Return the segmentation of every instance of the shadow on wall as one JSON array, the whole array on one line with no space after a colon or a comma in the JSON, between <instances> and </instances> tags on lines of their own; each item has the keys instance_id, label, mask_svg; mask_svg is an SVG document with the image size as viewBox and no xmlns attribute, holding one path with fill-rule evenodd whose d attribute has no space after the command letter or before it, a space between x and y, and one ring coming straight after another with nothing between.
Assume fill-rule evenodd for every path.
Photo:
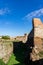
<instances>
[{"instance_id":1,"label":"shadow on wall","mask_svg":"<svg viewBox=\"0 0 43 65\"><path fill-rule=\"evenodd\" d=\"M13 47L14 45L13 49L14 48L13 52L16 57L16 59L19 63L20 61L20 63L14 65L24 65L24 59L25 55L24 57L25 51L26 49L25 44L24 44L21 42L14 42L13 45L14 43Z\"/></svg>"},{"instance_id":2,"label":"shadow on wall","mask_svg":"<svg viewBox=\"0 0 43 65\"><path fill-rule=\"evenodd\" d=\"M27 65L31 63L32 62L30 58L30 54L32 51L32 49L34 46L33 42L34 44L34 34L33 30L32 30L29 35L27 40L26 43L21 42L23 41L19 42L13 42L13 52L16 57L16 60L20 62L19 64L15 64L18 65ZM33 36L32 38L31 36L31 32Z\"/></svg>"},{"instance_id":3,"label":"shadow on wall","mask_svg":"<svg viewBox=\"0 0 43 65\"><path fill-rule=\"evenodd\" d=\"M13 42L13 52L16 57L16 60L20 62L19 64L14 64L17 65L39 65L37 64L42 65L43 65L43 59L36 61L33 62L31 58L30 57L30 53L32 53L32 50L34 46L34 26L33 28L29 35L28 36L26 43L21 42L23 41L19 42ZM34 24L33 23L33 25L34 25Z\"/></svg>"}]
</instances>

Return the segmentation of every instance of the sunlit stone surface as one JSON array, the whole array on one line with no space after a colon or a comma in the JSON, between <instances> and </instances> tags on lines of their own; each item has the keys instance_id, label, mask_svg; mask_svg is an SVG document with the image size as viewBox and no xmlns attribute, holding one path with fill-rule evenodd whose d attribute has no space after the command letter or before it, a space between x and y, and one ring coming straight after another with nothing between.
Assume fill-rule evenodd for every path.
<instances>
[{"instance_id":1,"label":"sunlit stone surface","mask_svg":"<svg viewBox=\"0 0 43 65\"><path fill-rule=\"evenodd\" d=\"M13 51L13 43L11 42L6 41L2 41L1 43L0 41L0 59L3 59L4 62L7 63Z\"/></svg>"}]
</instances>

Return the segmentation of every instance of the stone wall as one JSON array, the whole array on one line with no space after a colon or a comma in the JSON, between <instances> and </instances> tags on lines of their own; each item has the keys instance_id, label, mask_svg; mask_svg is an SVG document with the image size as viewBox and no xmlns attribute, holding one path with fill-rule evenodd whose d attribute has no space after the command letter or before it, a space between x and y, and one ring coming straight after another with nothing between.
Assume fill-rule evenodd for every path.
<instances>
[{"instance_id":1,"label":"stone wall","mask_svg":"<svg viewBox=\"0 0 43 65\"><path fill-rule=\"evenodd\" d=\"M33 19L33 20L34 32L34 37L38 37L43 38L43 24L40 19L36 18Z\"/></svg>"},{"instance_id":2,"label":"stone wall","mask_svg":"<svg viewBox=\"0 0 43 65\"><path fill-rule=\"evenodd\" d=\"M0 41L0 59L1 59L6 63L7 63L13 51L13 43L9 41Z\"/></svg>"},{"instance_id":3,"label":"stone wall","mask_svg":"<svg viewBox=\"0 0 43 65\"><path fill-rule=\"evenodd\" d=\"M40 60L40 59L43 59L43 54L40 54L43 53L43 23L40 21L40 19L36 18L33 19L32 23L33 23L33 28L32 28L32 31L30 35L30 38L33 37L33 40L34 42L33 42L34 46L32 50L32 53L31 53L31 59L32 59L32 61ZM42 52L40 53L40 52ZM41 55L41 56L40 56Z\"/></svg>"},{"instance_id":4,"label":"stone wall","mask_svg":"<svg viewBox=\"0 0 43 65\"><path fill-rule=\"evenodd\" d=\"M25 36L17 36L15 39L15 41L22 41L24 44L27 40L27 36L29 35L25 34L23 35Z\"/></svg>"}]
</instances>

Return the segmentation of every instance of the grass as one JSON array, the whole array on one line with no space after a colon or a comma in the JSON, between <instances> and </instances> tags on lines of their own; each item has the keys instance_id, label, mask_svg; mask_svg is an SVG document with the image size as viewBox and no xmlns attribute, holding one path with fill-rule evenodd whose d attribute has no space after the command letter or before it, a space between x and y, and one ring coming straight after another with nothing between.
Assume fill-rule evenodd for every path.
<instances>
[{"instance_id":1,"label":"grass","mask_svg":"<svg viewBox=\"0 0 43 65\"><path fill-rule=\"evenodd\" d=\"M15 54L12 54L7 64L8 65L18 64L20 62L17 61L15 56L13 55Z\"/></svg>"},{"instance_id":2,"label":"grass","mask_svg":"<svg viewBox=\"0 0 43 65\"><path fill-rule=\"evenodd\" d=\"M43 51L41 51L40 53L39 51L39 56L43 58Z\"/></svg>"},{"instance_id":3,"label":"grass","mask_svg":"<svg viewBox=\"0 0 43 65\"><path fill-rule=\"evenodd\" d=\"M0 64L1 65L24 65L23 61L24 63L24 49L25 51L24 46L21 45L20 47L15 49L15 54L12 54L7 64L6 64L1 60L3 62L0 62L1 63L3 64Z\"/></svg>"},{"instance_id":4,"label":"grass","mask_svg":"<svg viewBox=\"0 0 43 65\"><path fill-rule=\"evenodd\" d=\"M0 65L6 65L2 60L1 58L0 61Z\"/></svg>"},{"instance_id":5,"label":"grass","mask_svg":"<svg viewBox=\"0 0 43 65\"><path fill-rule=\"evenodd\" d=\"M5 64L0 58L0 65L24 65L24 64L19 62L19 61L16 60L16 56L13 55L15 54L12 54L7 64Z\"/></svg>"},{"instance_id":6,"label":"grass","mask_svg":"<svg viewBox=\"0 0 43 65\"><path fill-rule=\"evenodd\" d=\"M24 65L23 61L24 63L24 53L25 49L24 44L21 44L21 42L17 48L14 48L15 52L16 53L12 54L8 62L6 63L8 64L5 64L1 59L0 61L0 65L20 65ZM2 42L6 44L9 43L7 44L12 44L12 42ZM18 41L17 40L17 42L18 42Z\"/></svg>"}]
</instances>

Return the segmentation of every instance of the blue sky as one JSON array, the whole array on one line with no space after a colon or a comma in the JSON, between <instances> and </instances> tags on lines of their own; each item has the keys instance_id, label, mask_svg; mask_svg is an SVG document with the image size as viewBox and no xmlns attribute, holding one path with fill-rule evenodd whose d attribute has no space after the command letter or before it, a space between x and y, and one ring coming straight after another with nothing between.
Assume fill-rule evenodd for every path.
<instances>
[{"instance_id":1,"label":"blue sky","mask_svg":"<svg viewBox=\"0 0 43 65\"><path fill-rule=\"evenodd\" d=\"M24 33L29 33L31 31L32 27L32 18L36 18L34 17L39 18L43 21L43 0L0 0L0 35L6 35L15 36L24 35Z\"/></svg>"}]
</instances>

